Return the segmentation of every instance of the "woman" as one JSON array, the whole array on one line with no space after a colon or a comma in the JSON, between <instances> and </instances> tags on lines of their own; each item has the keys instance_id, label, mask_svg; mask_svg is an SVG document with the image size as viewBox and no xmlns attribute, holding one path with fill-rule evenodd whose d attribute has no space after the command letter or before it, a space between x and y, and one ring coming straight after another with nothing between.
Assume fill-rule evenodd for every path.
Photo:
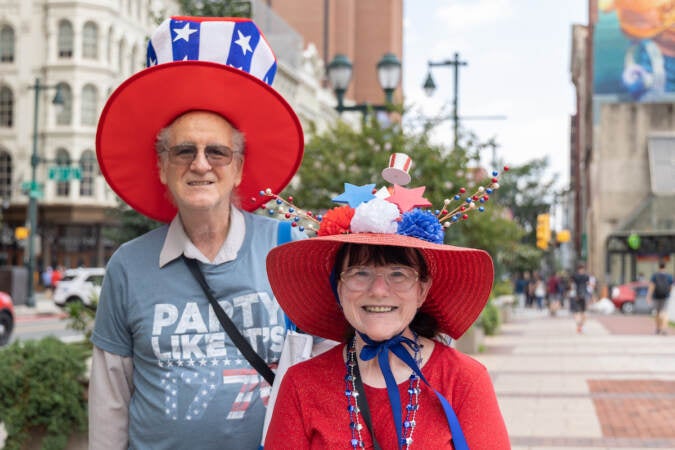
<instances>
[{"instance_id":1,"label":"woman","mask_svg":"<svg viewBox=\"0 0 675 450\"><path fill-rule=\"evenodd\" d=\"M358 206L353 215L339 214L350 219L349 226L336 234L322 233L322 229L340 229L327 224L335 210L326 215L316 238L291 243L272 249L267 260L268 274L275 296L291 320L304 332L343 343L321 355L289 368L282 381L265 442L265 449L333 449L366 448L399 449L403 448L508 449L510 444L488 373L480 363L437 340L443 334L459 338L477 318L486 303L493 281L492 260L485 251L443 245L438 233L412 233L415 237L400 234L411 230L409 221L424 222L433 214L414 210L399 217L399 210L387 220L380 207L372 208L367 204L385 201L374 199ZM364 216L394 223L396 228L381 227L354 226ZM359 208L374 210L369 214L359 214Z\"/></svg>"}]
</instances>

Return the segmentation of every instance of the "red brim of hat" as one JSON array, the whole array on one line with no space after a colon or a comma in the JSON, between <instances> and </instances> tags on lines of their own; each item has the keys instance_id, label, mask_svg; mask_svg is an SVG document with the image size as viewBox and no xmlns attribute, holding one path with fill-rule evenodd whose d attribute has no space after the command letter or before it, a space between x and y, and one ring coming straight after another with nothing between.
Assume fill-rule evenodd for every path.
<instances>
[{"instance_id":1,"label":"red brim of hat","mask_svg":"<svg viewBox=\"0 0 675 450\"><path fill-rule=\"evenodd\" d=\"M419 248L424 256L433 282L428 295L421 309L437 319L440 330L455 339L459 338L476 320L487 302L494 280L494 272L492 260L488 253L482 250L436 244L410 237L394 234L355 233L349 234L325 236L296 241L276 247L268 254L267 261L268 278L275 296L284 311L301 330L310 334L338 341L344 341L349 326L334 296L329 279L336 253L343 244L349 243Z\"/></svg>"},{"instance_id":2,"label":"red brim of hat","mask_svg":"<svg viewBox=\"0 0 675 450\"><path fill-rule=\"evenodd\" d=\"M301 124L289 104L272 88L260 80L239 70L222 64L200 61L182 61L157 65L139 72L122 83L109 98L100 117L96 140L97 156L102 173L115 193L134 209L150 218L168 223L177 213L165 186L160 182L156 154L154 146L158 132L179 116L190 111L210 111L222 116L245 135L246 145L242 181L237 191L243 209L251 212L267 201L258 192L269 187L274 192L281 192L290 181L302 161L304 142Z\"/></svg>"}]
</instances>

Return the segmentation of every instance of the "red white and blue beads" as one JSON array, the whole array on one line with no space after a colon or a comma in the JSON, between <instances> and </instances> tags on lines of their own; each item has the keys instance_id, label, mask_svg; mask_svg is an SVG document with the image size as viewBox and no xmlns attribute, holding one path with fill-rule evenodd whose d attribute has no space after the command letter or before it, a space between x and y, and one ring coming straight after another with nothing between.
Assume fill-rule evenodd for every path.
<instances>
[{"instance_id":1,"label":"red white and blue beads","mask_svg":"<svg viewBox=\"0 0 675 450\"><path fill-rule=\"evenodd\" d=\"M362 432L363 426L360 421L360 410L358 406L358 394L354 382L356 377L354 368L357 363L355 340L353 337L348 347L346 365L345 388L345 396L347 400L347 410L349 415L351 435L349 443L352 448L364 448L365 445L362 438ZM406 415L401 424L402 432L402 436L400 444L402 449L410 449L413 442L413 433L416 426L416 416L419 409L419 397L421 392L420 385L420 379L414 372L409 376L408 398L408 402L405 408ZM422 365L421 352L416 349L414 357L420 367ZM415 348L420 349L419 344Z\"/></svg>"}]
</instances>

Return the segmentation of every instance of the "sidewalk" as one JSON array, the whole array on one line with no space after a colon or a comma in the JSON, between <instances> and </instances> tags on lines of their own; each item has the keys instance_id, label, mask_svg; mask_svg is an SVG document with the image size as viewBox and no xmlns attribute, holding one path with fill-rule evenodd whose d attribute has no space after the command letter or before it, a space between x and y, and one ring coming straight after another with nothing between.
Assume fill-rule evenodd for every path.
<instances>
[{"instance_id":1,"label":"sidewalk","mask_svg":"<svg viewBox=\"0 0 675 450\"><path fill-rule=\"evenodd\" d=\"M47 294L43 292L36 292L35 297L36 303L34 307L30 307L26 305L15 305L14 308L17 321L37 316L41 316L60 315L65 314L63 310L57 306Z\"/></svg>"},{"instance_id":2,"label":"sidewalk","mask_svg":"<svg viewBox=\"0 0 675 450\"><path fill-rule=\"evenodd\" d=\"M659 448L675 449L675 331L671 328L669 336L655 336L652 316L590 315L583 334L577 334L572 317L564 310L556 318L535 310L517 310L510 322L502 325L500 334L486 338L484 352L474 356L487 367L492 377L514 450L627 449Z\"/></svg>"}]
</instances>

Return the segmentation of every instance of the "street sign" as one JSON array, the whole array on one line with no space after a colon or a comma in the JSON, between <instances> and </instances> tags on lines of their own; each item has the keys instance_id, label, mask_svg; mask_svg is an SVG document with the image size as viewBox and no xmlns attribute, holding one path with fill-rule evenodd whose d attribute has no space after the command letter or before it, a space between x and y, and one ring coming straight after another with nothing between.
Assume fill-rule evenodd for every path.
<instances>
[{"instance_id":1,"label":"street sign","mask_svg":"<svg viewBox=\"0 0 675 450\"><path fill-rule=\"evenodd\" d=\"M61 181L67 181L75 179L80 180L81 178L81 171L79 167L61 166L51 166L48 171L48 175L50 180Z\"/></svg>"},{"instance_id":2,"label":"street sign","mask_svg":"<svg viewBox=\"0 0 675 450\"><path fill-rule=\"evenodd\" d=\"M32 198L42 199L44 196L44 183L39 183L35 181L25 181L27 182L22 182L21 186L21 190L23 194L27 195Z\"/></svg>"}]
</instances>

